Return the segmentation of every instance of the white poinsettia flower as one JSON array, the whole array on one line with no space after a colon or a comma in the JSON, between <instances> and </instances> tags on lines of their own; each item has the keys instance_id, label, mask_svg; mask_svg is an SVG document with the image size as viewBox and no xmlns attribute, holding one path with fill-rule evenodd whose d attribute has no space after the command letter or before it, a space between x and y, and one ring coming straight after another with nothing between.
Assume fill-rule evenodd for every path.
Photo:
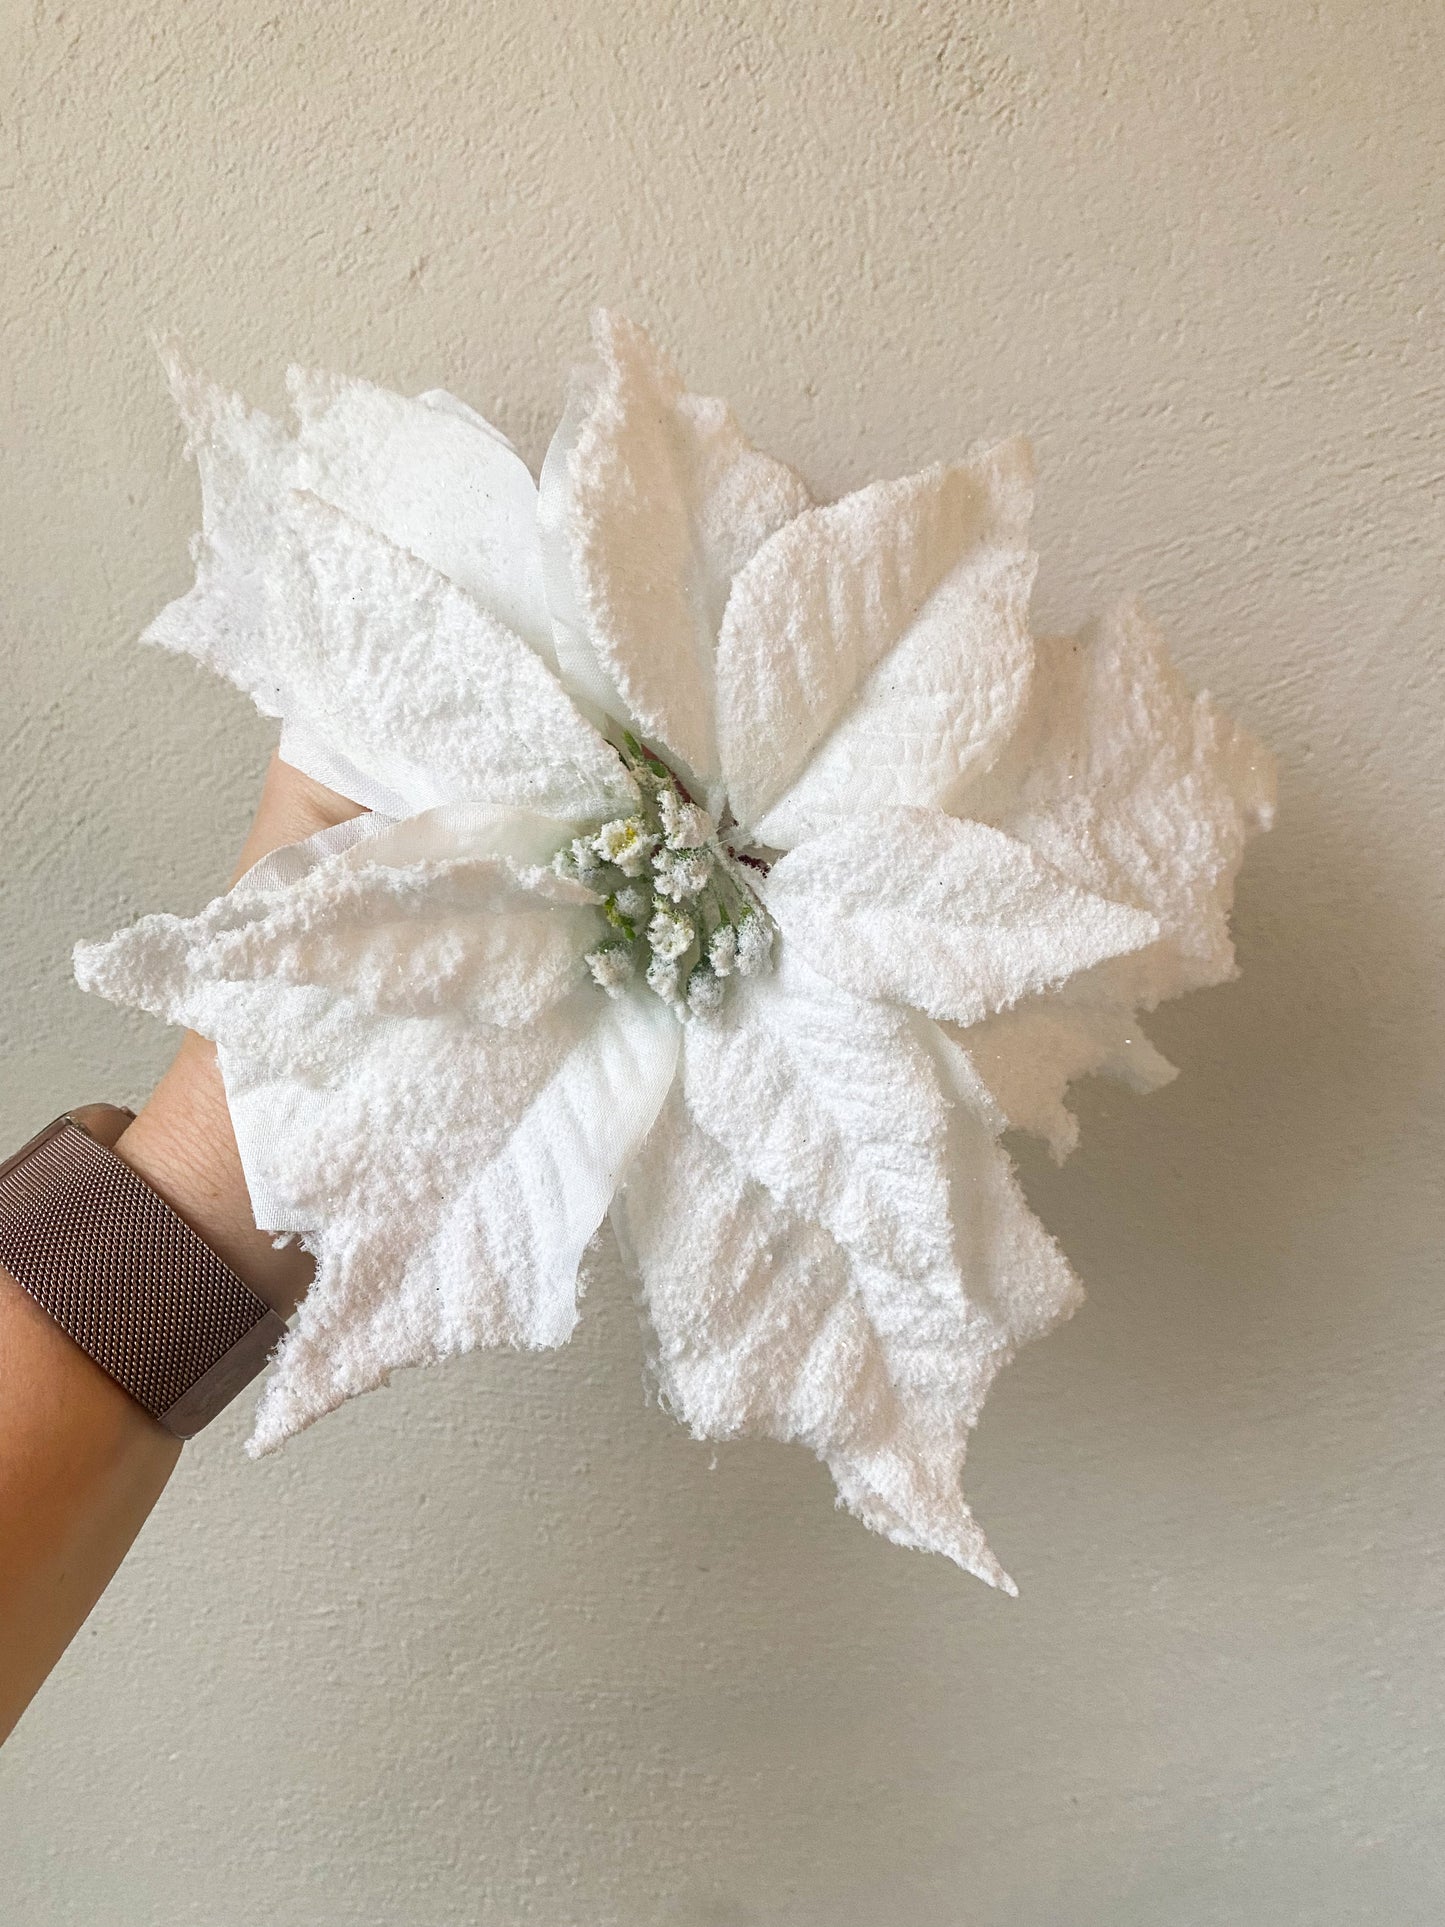
<instances>
[{"instance_id":1,"label":"white poinsettia flower","mask_svg":"<svg viewBox=\"0 0 1445 1927\"><path fill-rule=\"evenodd\" d=\"M668 1407L699 1436L763 1435L806 1443L829 1465L847 1508L897 1542L935 1550L1008 1587L959 1490L966 1438L999 1365L1072 1309L1080 1291L1062 1254L1027 1208L998 1135L1010 1123L1069 1147L1068 1080L1104 1068L1145 1089L1170 1073L1137 1029L1136 1010L1233 969L1225 918L1244 833L1269 815L1267 760L1206 701L1185 696L1141 616L1125 608L1084 639L1035 645L1029 632L1031 479L1026 447L1014 441L816 506L792 471L749 446L723 404L690 394L640 330L605 314L537 485L509 444L470 409L440 393L410 400L333 376L292 375L293 432L181 373L175 380L205 489L195 587L155 622L150 638L208 661L281 720L283 756L375 813L272 855L197 917L156 916L76 955L82 983L215 1039L258 1223L303 1238L318 1270L259 1404L251 1449L262 1452L400 1367L485 1345L557 1346L576 1324L578 1262L608 1214L651 1318L654 1369Z\"/></svg>"}]
</instances>

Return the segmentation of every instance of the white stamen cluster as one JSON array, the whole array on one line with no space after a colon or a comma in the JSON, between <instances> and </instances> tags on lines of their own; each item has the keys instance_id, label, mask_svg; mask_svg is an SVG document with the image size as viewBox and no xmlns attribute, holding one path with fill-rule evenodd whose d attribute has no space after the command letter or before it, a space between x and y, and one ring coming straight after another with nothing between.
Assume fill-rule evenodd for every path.
<instances>
[{"instance_id":1,"label":"white stamen cluster","mask_svg":"<svg viewBox=\"0 0 1445 1927\"><path fill-rule=\"evenodd\" d=\"M595 891L614 934L585 958L593 979L608 995L620 996L637 975L680 1016L714 1011L721 1005L726 977L757 975L769 966L774 928L748 882L745 864L721 841L714 817L688 797L667 767L628 734L621 752L641 792L638 810L575 840L554 858L553 869Z\"/></svg>"}]
</instances>

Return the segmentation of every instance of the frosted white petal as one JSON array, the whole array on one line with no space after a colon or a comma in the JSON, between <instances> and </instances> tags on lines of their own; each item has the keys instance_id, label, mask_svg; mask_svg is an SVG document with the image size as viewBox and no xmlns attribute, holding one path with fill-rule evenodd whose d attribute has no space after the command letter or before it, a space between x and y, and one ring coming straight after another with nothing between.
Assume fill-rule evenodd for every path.
<instances>
[{"instance_id":1,"label":"frosted white petal","mask_svg":"<svg viewBox=\"0 0 1445 1927\"><path fill-rule=\"evenodd\" d=\"M188 1025L215 1040L258 1223L298 1234L317 1257L317 1274L259 1412L255 1448L265 1449L397 1368L486 1344L561 1344L575 1323L575 1270L628 1158L651 1124L674 1072L678 1025L654 999L603 1000L590 987L538 1002L525 1024L480 1022L463 972L447 990L405 961L401 982L380 979L372 964L388 929L363 921L327 949L318 919L309 951L297 940L308 919L280 911L358 881L373 888L387 865L366 861L391 833L385 829L315 863L289 850L278 868L296 874L289 887L255 874L195 919L152 918L76 955L82 985Z\"/></svg>"},{"instance_id":2,"label":"frosted white petal","mask_svg":"<svg viewBox=\"0 0 1445 1927\"><path fill-rule=\"evenodd\" d=\"M268 656L265 619L267 558L290 542L284 526L284 508L296 480L296 444L278 423L189 369L174 353L166 353L165 371L186 432L186 451L196 462L201 484L201 532L191 541L197 576L191 590L167 606L150 624L141 639L192 656L245 691L265 715L282 716L285 697L281 669Z\"/></svg>"},{"instance_id":3,"label":"frosted white petal","mask_svg":"<svg viewBox=\"0 0 1445 1927\"><path fill-rule=\"evenodd\" d=\"M1036 998L967 1029L950 1027L950 1032L1006 1124L1041 1137L1059 1161L1077 1146L1079 1122L1065 1101L1067 1088L1077 1078L1096 1073L1110 1076L1140 1095L1161 1088L1178 1074L1147 1038L1137 1018L1127 1008L1073 1004L1058 998Z\"/></svg>"},{"instance_id":4,"label":"frosted white petal","mask_svg":"<svg viewBox=\"0 0 1445 1927\"><path fill-rule=\"evenodd\" d=\"M636 791L617 757L522 639L436 570L316 497L296 490L297 451L275 424L192 376L174 377L203 478L203 526L194 588L155 618L146 639L199 657L244 688L266 713L281 716L287 759L369 807L400 815L466 797L578 816L610 813L630 801Z\"/></svg>"},{"instance_id":5,"label":"frosted white petal","mask_svg":"<svg viewBox=\"0 0 1445 1927\"><path fill-rule=\"evenodd\" d=\"M1043 1136L1057 1157L1065 1156L1077 1140L1077 1123L1065 1101L1069 1082L1093 1071L1115 1076L1139 1092L1160 1087L1174 1072L1143 1035L1137 1012L1193 988L1225 980L1235 973L1228 921L1235 877L1247 837L1273 819L1273 759L1206 696L1191 697L1142 610L1126 601L1078 636L1041 641L1034 693L1017 737L991 773L964 786L957 805L1022 838L1078 884L1148 909L1160 922L1160 940L1140 952L1100 963L1046 1002L1034 999L959 1036L1011 1124Z\"/></svg>"},{"instance_id":6,"label":"frosted white petal","mask_svg":"<svg viewBox=\"0 0 1445 1927\"><path fill-rule=\"evenodd\" d=\"M967 462L868 487L795 518L764 544L737 576L724 615L717 652L718 739L732 811L762 840L782 849L839 813L897 802L944 802L964 774L994 758L1026 698L1032 655L1025 615L1034 562L1024 542L1032 495L1027 445L1016 441L979 453Z\"/></svg>"},{"instance_id":7,"label":"frosted white petal","mask_svg":"<svg viewBox=\"0 0 1445 1927\"><path fill-rule=\"evenodd\" d=\"M617 316L599 312L592 328L596 364L575 390L557 449L543 468L541 514L547 541L557 547L568 619L557 645L565 675L577 664L578 688L661 750L690 782L712 794L718 780L713 661L717 631L733 577L768 536L808 505L807 488L791 470L750 447L724 403L687 392L675 370L642 330Z\"/></svg>"},{"instance_id":8,"label":"frosted white petal","mask_svg":"<svg viewBox=\"0 0 1445 1927\"><path fill-rule=\"evenodd\" d=\"M332 1117L315 1117L310 1147L322 1174L298 1200L297 1216L325 1217L305 1241L318 1251L318 1274L263 1393L248 1450L265 1453L348 1398L384 1383L394 1370L486 1346L548 1347L566 1343L576 1323L577 1269L630 1160L652 1125L673 1077L679 1027L657 1000L639 996L611 1001L588 989L528 1029L532 1058L509 1065L476 1050L476 1034L435 1040L457 1050L449 1070L422 1059L415 1092L426 1118L400 1121L412 1133L400 1158L385 1156L392 1118L377 1119L341 1098ZM408 1095L392 1070L386 1083L395 1105ZM308 1133L290 1133L304 1152ZM357 1159L344 1172L337 1157Z\"/></svg>"},{"instance_id":9,"label":"frosted white petal","mask_svg":"<svg viewBox=\"0 0 1445 1927\"><path fill-rule=\"evenodd\" d=\"M787 940L801 949L815 968L860 995L914 1005L934 1016L970 1023L1107 959L1152 942L1158 927L1147 913L1080 891L1020 841L979 823L961 821L934 809L904 806L860 817L804 843L777 861L763 886L764 899Z\"/></svg>"},{"instance_id":10,"label":"frosted white petal","mask_svg":"<svg viewBox=\"0 0 1445 1927\"><path fill-rule=\"evenodd\" d=\"M995 758L1023 710L1034 668L1028 606L1038 560L1026 541L1033 500L1033 463L1025 440L999 444L952 471L935 504L941 529L928 531L924 541L950 542L955 557L932 593L855 685L847 706L809 754L799 774L754 825L757 841L783 851L842 817L892 804L947 804L960 781ZM901 612L896 606L875 618L873 631L860 637L866 653L880 633L891 637ZM757 645L759 631L743 627L744 653ZM909 595L907 572L899 570L895 594Z\"/></svg>"},{"instance_id":11,"label":"frosted white petal","mask_svg":"<svg viewBox=\"0 0 1445 1927\"><path fill-rule=\"evenodd\" d=\"M587 892L508 856L451 851L407 861L393 832L382 830L290 880L272 883L255 870L192 919L152 916L113 940L110 949L185 959L186 980L312 985L345 995L360 1013L414 1015L450 1009L483 1024L521 1025L586 980L582 957L604 928ZM108 969L107 946L88 946L81 955L88 988L101 988ZM410 822L401 828L418 840Z\"/></svg>"},{"instance_id":12,"label":"frosted white petal","mask_svg":"<svg viewBox=\"0 0 1445 1927\"><path fill-rule=\"evenodd\" d=\"M297 540L269 610L268 637L273 659L286 662L292 702L314 734L403 796L413 811L468 797L572 818L603 815L630 804L636 792L620 761L525 643L434 570L310 496L296 496L290 509Z\"/></svg>"},{"instance_id":13,"label":"frosted white petal","mask_svg":"<svg viewBox=\"0 0 1445 1927\"><path fill-rule=\"evenodd\" d=\"M945 1146L949 1111L927 1052L919 1045L908 1013L859 999L815 974L786 951L771 976L732 980L721 1012L689 1023L682 1073L688 1104L695 1120L780 1201L821 1224L849 1251L918 1277L949 1264L951 1243Z\"/></svg>"},{"instance_id":14,"label":"frosted white petal","mask_svg":"<svg viewBox=\"0 0 1445 1927\"><path fill-rule=\"evenodd\" d=\"M995 1585L1015 1589L989 1550L959 1487L968 1436L992 1378L1017 1345L1072 1311L1080 1293L1060 1253L1029 1214L1008 1165L989 1132L961 1108L950 1126L957 1265L916 1277L862 1259L759 1182L693 1119L679 1084L612 1207L624 1256L639 1279L654 1337L653 1366L667 1406L701 1438L762 1436L804 1443L829 1465L846 1506L897 1543L937 1551Z\"/></svg>"},{"instance_id":15,"label":"frosted white petal","mask_svg":"<svg viewBox=\"0 0 1445 1927\"><path fill-rule=\"evenodd\" d=\"M364 382L326 373L292 369L288 385L298 421L297 480L301 486L413 554L466 591L479 606L520 636L555 669L550 620L543 588L535 484L526 464L495 429L453 397L437 392L410 399Z\"/></svg>"},{"instance_id":16,"label":"frosted white petal","mask_svg":"<svg viewBox=\"0 0 1445 1927\"><path fill-rule=\"evenodd\" d=\"M1273 820L1274 772L1270 754L1203 694L1192 697L1167 656L1160 636L1136 603L1124 602L1076 637L1040 641L1034 695L1016 737L993 771L964 786L955 802L959 812L988 822L1022 839L1078 886L1148 911L1160 922L1161 940L1144 954L1107 966L1095 981L1077 988L1080 1001L1155 1004L1163 998L1228 979L1235 970L1227 918L1246 837Z\"/></svg>"}]
</instances>

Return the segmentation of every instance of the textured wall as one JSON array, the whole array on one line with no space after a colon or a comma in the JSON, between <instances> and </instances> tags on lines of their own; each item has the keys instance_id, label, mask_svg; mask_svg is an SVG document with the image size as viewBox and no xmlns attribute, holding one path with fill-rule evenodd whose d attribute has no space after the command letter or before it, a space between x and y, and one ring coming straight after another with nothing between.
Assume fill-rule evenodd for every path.
<instances>
[{"instance_id":1,"label":"textured wall","mask_svg":"<svg viewBox=\"0 0 1445 1927\"><path fill-rule=\"evenodd\" d=\"M239 698L131 638L184 580L197 495L146 336L169 329L211 370L274 403L288 358L466 395L538 456L591 303L604 298L658 329L700 387L730 395L749 428L828 491L956 452L979 433L1029 427L1041 458L1041 621L1070 622L1121 586L1140 588L1188 669L1283 753L1283 823L1252 857L1240 899L1242 982L1161 1014L1155 1034L1186 1075L1152 1100L1089 1088L1083 1148L1062 1172L1028 1156L1028 1189L1092 1287L1086 1311L1001 1381L972 1459L976 1504L1024 1596L1015 1604L834 1514L826 1474L799 1451L698 1447L643 1403L635 1315L616 1281L597 1281L576 1346L557 1358L480 1357L397 1384L253 1467L237 1411L193 1447L137 1552L0 1760L2 1927L293 1927L880 1927L1210 1927L1442 1918L1441 1215L1441 269L1445 30L1430 0L957 0L953 3L324 0L278 11L265 0L4 1L4 568L0 1126L12 1141L68 1100L145 1092L168 1039L68 986L68 945L150 907L199 905L223 878L255 792L269 733Z\"/></svg>"}]
</instances>

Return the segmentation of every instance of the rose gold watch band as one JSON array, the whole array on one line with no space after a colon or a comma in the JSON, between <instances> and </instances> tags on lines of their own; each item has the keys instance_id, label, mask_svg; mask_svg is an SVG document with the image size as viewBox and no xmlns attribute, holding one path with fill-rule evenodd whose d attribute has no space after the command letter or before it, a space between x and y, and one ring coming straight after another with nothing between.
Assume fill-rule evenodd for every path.
<instances>
[{"instance_id":1,"label":"rose gold watch band","mask_svg":"<svg viewBox=\"0 0 1445 1927\"><path fill-rule=\"evenodd\" d=\"M286 1332L285 1324L142 1178L100 1140L116 1141L131 1113L97 1105L56 1119L0 1167L0 1264L80 1347L170 1433L188 1439L210 1421L261 1369Z\"/></svg>"}]
</instances>

